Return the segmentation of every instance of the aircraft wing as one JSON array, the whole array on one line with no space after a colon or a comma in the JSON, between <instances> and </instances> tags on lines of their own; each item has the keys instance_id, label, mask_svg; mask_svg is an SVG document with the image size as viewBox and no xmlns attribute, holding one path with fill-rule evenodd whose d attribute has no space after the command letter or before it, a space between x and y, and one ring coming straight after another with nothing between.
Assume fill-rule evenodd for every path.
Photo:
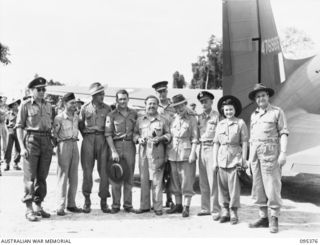
<instances>
[{"instance_id":1,"label":"aircraft wing","mask_svg":"<svg viewBox=\"0 0 320 245\"><path fill-rule=\"evenodd\" d=\"M289 132L288 144L287 163L283 169L283 175L294 175L300 173L320 174L320 115L316 114L312 114L302 110L296 110L287 113Z\"/></svg>"}]
</instances>

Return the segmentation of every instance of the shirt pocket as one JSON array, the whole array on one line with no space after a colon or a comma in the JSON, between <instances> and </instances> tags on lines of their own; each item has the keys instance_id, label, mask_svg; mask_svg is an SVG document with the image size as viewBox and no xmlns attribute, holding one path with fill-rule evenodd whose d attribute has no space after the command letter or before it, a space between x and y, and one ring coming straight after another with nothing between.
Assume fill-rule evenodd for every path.
<instances>
[{"instance_id":1,"label":"shirt pocket","mask_svg":"<svg viewBox=\"0 0 320 245\"><path fill-rule=\"evenodd\" d=\"M139 127L139 131L140 137L145 138L147 138L149 136L148 133L149 129L148 131L148 125L140 125Z\"/></svg>"},{"instance_id":2,"label":"shirt pocket","mask_svg":"<svg viewBox=\"0 0 320 245\"><path fill-rule=\"evenodd\" d=\"M94 126L94 116L92 112L88 111L86 111L85 114L85 125L88 127L90 127Z\"/></svg>"},{"instance_id":3,"label":"shirt pocket","mask_svg":"<svg viewBox=\"0 0 320 245\"><path fill-rule=\"evenodd\" d=\"M269 118L265 118L267 119L263 119L261 123L261 129L262 129L264 133L270 133L276 126L275 121Z\"/></svg>"},{"instance_id":4,"label":"shirt pocket","mask_svg":"<svg viewBox=\"0 0 320 245\"><path fill-rule=\"evenodd\" d=\"M215 132L217 124L215 121L208 121L208 127L207 125L208 129L208 130L210 133Z\"/></svg>"},{"instance_id":5,"label":"shirt pocket","mask_svg":"<svg viewBox=\"0 0 320 245\"><path fill-rule=\"evenodd\" d=\"M180 137L190 137L190 125L185 123L181 126L180 131Z\"/></svg>"},{"instance_id":6,"label":"shirt pocket","mask_svg":"<svg viewBox=\"0 0 320 245\"><path fill-rule=\"evenodd\" d=\"M32 127L34 127L38 125L40 121L40 112L38 108L35 108L33 107L28 110L28 117Z\"/></svg>"},{"instance_id":7,"label":"shirt pocket","mask_svg":"<svg viewBox=\"0 0 320 245\"><path fill-rule=\"evenodd\" d=\"M120 133L124 133L126 132L125 129L125 121L116 121L115 119L114 124L116 134L117 133L122 132Z\"/></svg>"},{"instance_id":8,"label":"shirt pocket","mask_svg":"<svg viewBox=\"0 0 320 245\"><path fill-rule=\"evenodd\" d=\"M237 124L233 124L229 126L229 135L230 143L236 143L234 144L240 143L239 140L240 142L239 135L239 125Z\"/></svg>"}]
</instances>

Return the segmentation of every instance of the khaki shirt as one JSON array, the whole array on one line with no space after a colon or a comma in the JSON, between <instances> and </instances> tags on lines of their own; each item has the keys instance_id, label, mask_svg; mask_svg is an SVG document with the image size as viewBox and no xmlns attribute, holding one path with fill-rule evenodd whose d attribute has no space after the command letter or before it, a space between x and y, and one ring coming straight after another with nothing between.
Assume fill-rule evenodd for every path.
<instances>
[{"instance_id":1,"label":"khaki shirt","mask_svg":"<svg viewBox=\"0 0 320 245\"><path fill-rule=\"evenodd\" d=\"M67 111L64 111L56 116L54 120L54 135L57 139L58 142L72 139L77 140L79 131L78 127L78 123L79 119L77 114L76 114L72 117L68 116L66 112Z\"/></svg>"},{"instance_id":2,"label":"khaki shirt","mask_svg":"<svg viewBox=\"0 0 320 245\"><path fill-rule=\"evenodd\" d=\"M4 106L0 106L0 124L4 124L6 119L7 113L7 109L5 105Z\"/></svg>"},{"instance_id":3,"label":"khaki shirt","mask_svg":"<svg viewBox=\"0 0 320 245\"><path fill-rule=\"evenodd\" d=\"M225 119L219 122L216 129L216 133L214 139L214 143L218 143L220 145L218 153L218 166L224 168L232 168L238 165L242 165L242 143L248 142L248 130L246 125L243 120L235 117L233 121L228 121Z\"/></svg>"},{"instance_id":4,"label":"khaki shirt","mask_svg":"<svg viewBox=\"0 0 320 245\"><path fill-rule=\"evenodd\" d=\"M214 138L216 130L217 125L219 121L219 113L213 110L212 109L209 115L204 112L198 116L198 122L199 132L200 142L212 142Z\"/></svg>"},{"instance_id":5,"label":"khaki shirt","mask_svg":"<svg viewBox=\"0 0 320 245\"><path fill-rule=\"evenodd\" d=\"M265 111L260 112L257 108L251 115L250 134L250 142L259 141L271 141L278 142L280 135L284 134L288 135L289 133L285 116L283 110L278 107L269 104Z\"/></svg>"},{"instance_id":6,"label":"khaki shirt","mask_svg":"<svg viewBox=\"0 0 320 245\"><path fill-rule=\"evenodd\" d=\"M10 128L14 128L16 124L17 117L17 113L12 110L10 110L7 115L7 117L6 122L8 130Z\"/></svg>"},{"instance_id":7,"label":"khaki shirt","mask_svg":"<svg viewBox=\"0 0 320 245\"><path fill-rule=\"evenodd\" d=\"M106 121L106 127L105 136L112 136L113 140L123 139L128 140L133 140L133 133L137 118L137 112L129 108L128 109L128 115L125 117L117 108L108 114Z\"/></svg>"},{"instance_id":8,"label":"khaki shirt","mask_svg":"<svg viewBox=\"0 0 320 245\"><path fill-rule=\"evenodd\" d=\"M171 102L169 98L168 100L167 98L168 104L165 105L161 103L161 101L159 102L158 113L161 115L165 116L169 121L173 120L175 113L175 109L171 106Z\"/></svg>"},{"instance_id":9,"label":"khaki shirt","mask_svg":"<svg viewBox=\"0 0 320 245\"><path fill-rule=\"evenodd\" d=\"M21 106L20 106L17 118L16 128L21 128L26 130L45 131L51 131L52 123L52 107L50 103L43 100L39 105L34 98L30 99L22 102Z\"/></svg>"},{"instance_id":10,"label":"khaki shirt","mask_svg":"<svg viewBox=\"0 0 320 245\"><path fill-rule=\"evenodd\" d=\"M163 143L159 143L157 146L152 143L152 139L156 136L164 136L169 143L171 139L169 121L163 116L158 114L154 117L149 117L146 115L139 117L135 126L134 135L134 139L135 143L139 138L147 138L147 144L140 146L139 153L140 151L140 157L146 157L151 160L160 159L165 159L165 147Z\"/></svg>"},{"instance_id":11,"label":"khaki shirt","mask_svg":"<svg viewBox=\"0 0 320 245\"><path fill-rule=\"evenodd\" d=\"M99 107L95 106L92 102L88 102L82 106L79 117L79 123L80 129L82 133L91 133L96 131L105 132L106 118L109 113L110 113L111 109L108 105L104 103L100 106Z\"/></svg>"},{"instance_id":12,"label":"khaki shirt","mask_svg":"<svg viewBox=\"0 0 320 245\"><path fill-rule=\"evenodd\" d=\"M191 148L193 143L198 144L198 129L197 120L195 116L186 111L182 116L176 114L173 121L171 123L170 128L170 132L172 136L172 140L168 147L168 159L171 161L188 161L191 152Z\"/></svg>"}]
</instances>

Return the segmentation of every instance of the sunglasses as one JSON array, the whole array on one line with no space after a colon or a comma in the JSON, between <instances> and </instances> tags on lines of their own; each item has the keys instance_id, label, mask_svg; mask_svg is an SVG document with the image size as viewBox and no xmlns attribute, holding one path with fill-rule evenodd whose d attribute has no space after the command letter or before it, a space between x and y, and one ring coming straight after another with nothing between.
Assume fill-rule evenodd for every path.
<instances>
[{"instance_id":1,"label":"sunglasses","mask_svg":"<svg viewBox=\"0 0 320 245\"><path fill-rule=\"evenodd\" d=\"M46 90L46 88L42 87L38 87L40 88L36 88L38 92L42 92L40 91L45 92Z\"/></svg>"}]
</instances>

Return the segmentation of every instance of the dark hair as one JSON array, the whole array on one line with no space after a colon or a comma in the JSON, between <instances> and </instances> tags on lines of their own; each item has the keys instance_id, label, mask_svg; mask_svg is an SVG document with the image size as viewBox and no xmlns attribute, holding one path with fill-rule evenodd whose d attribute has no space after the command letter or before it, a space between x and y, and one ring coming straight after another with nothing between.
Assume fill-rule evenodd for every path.
<instances>
[{"instance_id":1,"label":"dark hair","mask_svg":"<svg viewBox=\"0 0 320 245\"><path fill-rule=\"evenodd\" d=\"M225 116L224 113L224 106L228 105L232 105L236 111L236 105L235 101L229 98L224 101L223 102L221 108L221 113L224 117Z\"/></svg>"},{"instance_id":2,"label":"dark hair","mask_svg":"<svg viewBox=\"0 0 320 245\"><path fill-rule=\"evenodd\" d=\"M122 90L118 90L116 94L116 99L118 99L118 94L123 94L127 95L128 99L129 97L129 95L127 91L123 89Z\"/></svg>"},{"instance_id":3,"label":"dark hair","mask_svg":"<svg viewBox=\"0 0 320 245\"><path fill-rule=\"evenodd\" d=\"M147 101L147 100L151 98L156 99L158 106L159 104L159 100L156 96L152 95L148 95L150 96L147 96L145 100L145 105Z\"/></svg>"}]
</instances>

